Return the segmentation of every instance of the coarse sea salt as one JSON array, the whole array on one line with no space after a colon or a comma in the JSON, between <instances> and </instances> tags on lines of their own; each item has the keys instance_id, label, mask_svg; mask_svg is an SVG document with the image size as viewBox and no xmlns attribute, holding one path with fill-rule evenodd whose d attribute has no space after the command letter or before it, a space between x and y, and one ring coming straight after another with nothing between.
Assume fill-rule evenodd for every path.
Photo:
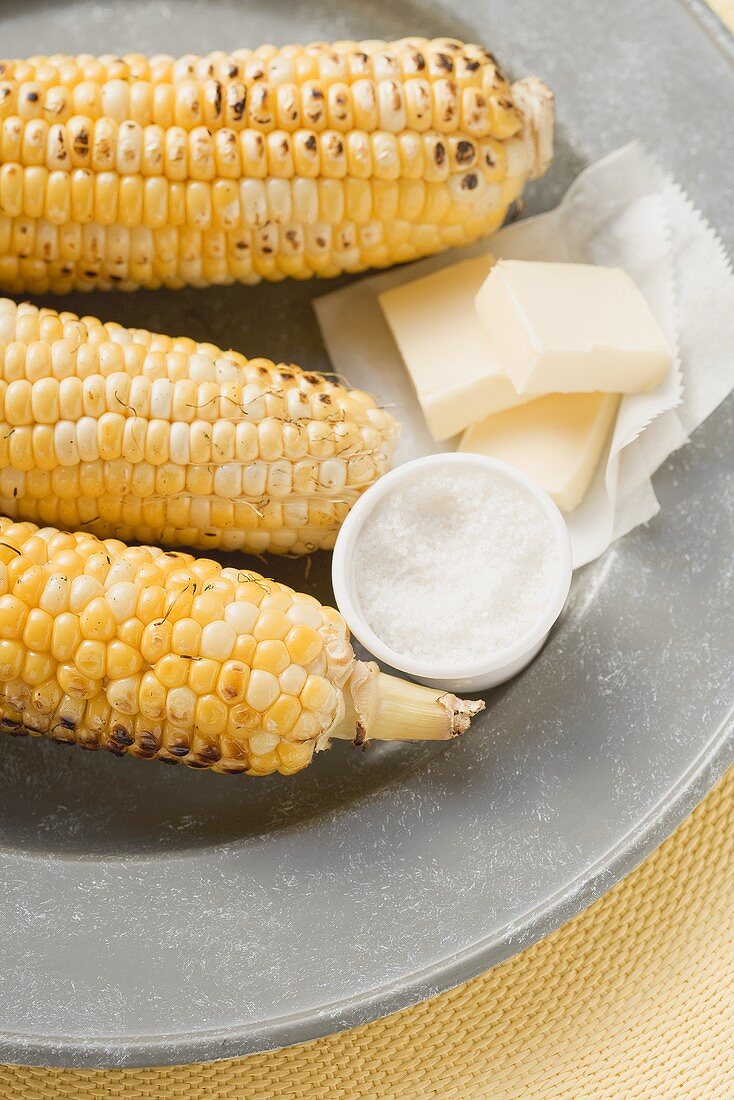
<instances>
[{"instance_id":1,"label":"coarse sea salt","mask_svg":"<svg viewBox=\"0 0 734 1100\"><path fill-rule=\"evenodd\" d=\"M359 533L354 555L354 593L364 619L385 644L402 656L448 666L472 664L505 652L541 620L558 582L559 546L549 519L532 493L497 470L446 469L421 471L398 485L375 505Z\"/></svg>"}]
</instances>

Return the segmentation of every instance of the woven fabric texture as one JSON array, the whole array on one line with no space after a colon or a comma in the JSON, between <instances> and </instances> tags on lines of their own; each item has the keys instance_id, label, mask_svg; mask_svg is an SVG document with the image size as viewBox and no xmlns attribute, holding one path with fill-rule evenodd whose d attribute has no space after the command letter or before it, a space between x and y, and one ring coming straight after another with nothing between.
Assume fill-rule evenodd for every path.
<instances>
[{"instance_id":1,"label":"woven fabric texture","mask_svg":"<svg viewBox=\"0 0 734 1100\"><path fill-rule=\"evenodd\" d=\"M710 5L719 16L729 27L734 28L734 0L710 0Z\"/></svg>"},{"instance_id":2,"label":"woven fabric texture","mask_svg":"<svg viewBox=\"0 0 734 1100\"><path fill-rule=\"evenodd\" d=\"M497 1100L731 1100L734 1096L734 768L658 850L603 898L548 938L488 974L435 999L378 1022L296 1048L199 1066L121 1071L79 1071L0 1066L0 1096L5 1100L225 1100Z\"/></svg>"}]
</instances>

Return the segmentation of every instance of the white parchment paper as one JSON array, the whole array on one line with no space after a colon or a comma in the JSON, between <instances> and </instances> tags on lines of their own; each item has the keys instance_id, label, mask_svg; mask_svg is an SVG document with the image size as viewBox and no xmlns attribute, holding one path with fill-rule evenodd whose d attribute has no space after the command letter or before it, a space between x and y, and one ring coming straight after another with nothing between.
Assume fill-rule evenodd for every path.
<instances>
[{"instance_id":1,"label":"white parchment paper","mask_svg":"<svg viewBox=\"0 0 734 1100\"><path fill-rule=\"evenodd\" d=\"M677 354L673 368L654 392L623 397L607 453L582 504L567 517L577 567L599 556L612 541L655 516L659 506L649 477L729 393L734 385L734 274L719 239L674 180L664 173L639 143L631 143L583 171L554 211L518 222L487 241L365 279L315 300L315 309L334 371L347 377L351 385L368 390L392 410L403 427L394 462L399 463L421 455L452 449L455 443L437 444L429 434L407 373L378 303L378 293L484 251L505 258L590 262L625 268L640 286Z\"/></svg>"}]
</instances>

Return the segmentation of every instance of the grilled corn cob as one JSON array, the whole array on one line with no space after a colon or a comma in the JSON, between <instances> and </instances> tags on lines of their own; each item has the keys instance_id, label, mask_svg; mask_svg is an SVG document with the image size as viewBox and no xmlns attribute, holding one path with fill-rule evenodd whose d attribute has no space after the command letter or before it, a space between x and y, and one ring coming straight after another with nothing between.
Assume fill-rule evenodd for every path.
<instances>
[{"instance_id":1,"label":"grilled corn cob","mask_svg":"<svg viewBox=\"0 0 734 1100\"><path fill-rule=\"evenodd\" d=\"M377 666L356 661L342 617L334 610L275 581L182 553L99 540L86 533L72 534L0 518L0 731L46 736L58 741L225 772L292 774L309 764L315 749L326 747L331 737L356 739L445 739L463 732L483 703L471 703L379 673Z\"/></svg>"},{"instance_id":2,"label":"grilled corn cob","mask_svg":"<svg viewBox=\"0 0 734 1100\"><path fill-rule=\"evenodd\" d=\"M473 240L498 228L528 179L543 174L552 153L552 97L534 77L510 85L490 52L450 39L407 38L394 43L349 41L185 56L52 56L0 62L0 286L16 293L66 292L72 289L199 286L352 272L409 260Z\"/></svg>"},{"instance_id":3,"label":"grilled corn cob","mask_svg":"<svg viewBox=\"0 0 734 1100\"><path fill-rule=\"evenodd\" d=\"M194 547L301 553L332 546L340 524L359 494L388 468L396 422L367 395L293 366L262 359L247 360L236 352L98 321L0 298L0 511L6 515L131 540Z\"/></svg>"}]
</instances>

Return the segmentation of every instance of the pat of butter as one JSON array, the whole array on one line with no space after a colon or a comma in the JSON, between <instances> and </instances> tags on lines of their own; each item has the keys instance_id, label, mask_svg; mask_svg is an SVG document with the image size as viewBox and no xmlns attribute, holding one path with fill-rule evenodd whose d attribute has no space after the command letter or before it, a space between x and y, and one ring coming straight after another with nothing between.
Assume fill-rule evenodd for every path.
<instances>
[{"instance_id":1,"label":"pat of butter","mask_svg":"<svg viewBox=\"0 0 734 1100\"><path fill-rule=\"evenodd\" d=\"M613 393L633 393L651 390L660 382L672 363L672 352L645 298L631 277L624 270L591 265L501 260L493 268L476 296L476 308L493 350L516 389L523 394L602 391Z\"/></svg>"},{"instance_id":2,"label":"pat of butter","mask_svg":"<svg viewBox=\"0 0 734 1100\"><path fill-rule=\"evenodd\" d=\"M471 427L464 433L459 445L460 451L482 454L510 463L535 479L549 494L563 511L570 512L580 504L588 488L610 434L620 400L619 395L600 393L550 394L513 409L494 415Z\"/></svg>"},{"instance_id":3,"label":"pat of butter","mask_svg":"<svg viewBox=\"0 0 734 1100\"><path fill-rule=\"evenodd\" d=\"M384 292L379 297L380 304L412 380L423 412L434 439L443 440L456 434L478 419L527 400L519 395L497 361L474 306L474 300L493 263L492 257L484 256L456 264Z\"/></svg>"}]
</instances>

